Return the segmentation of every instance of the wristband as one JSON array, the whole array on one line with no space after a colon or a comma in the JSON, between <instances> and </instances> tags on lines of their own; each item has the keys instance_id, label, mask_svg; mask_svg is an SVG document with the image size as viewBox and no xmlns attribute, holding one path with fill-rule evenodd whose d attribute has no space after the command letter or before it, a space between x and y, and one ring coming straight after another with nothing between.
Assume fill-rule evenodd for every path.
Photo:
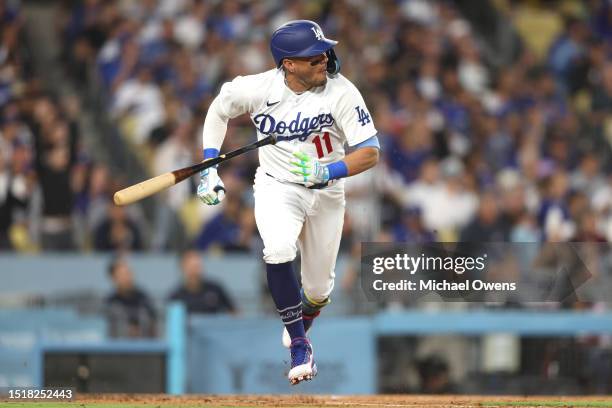
<instances>
[{"instance_id":1,"label":"wristband","mask_svg":"<svg viewBox=\"0 0 612 408\"><path fill-rule=\"evenodd\" d=\"M207 148L203 150L203 152L204 160L214 158L219 156L219 150L214 148Z\"/></svg>"},{"instance_id":2,"label":"wristband","mask_svg":"<svg viewBox=\"0 0 612 408\"><path fill-rule=\"evenodd\" d=\"M219 150L214 148L207 148L203 150L204 160L215 158L219 156ZM211 167L213 168L217 168L218 167L218 163L217 165Z\"/></svg>"},{"instance_id":3,"label":"wristband","mask_svg":"<svg viewBox=\"0 0 612 408\"><path fill-rule=\"evenodd\" d=\"M332 163L327 166L329 173L329 179L331 180L336 179L343 178L348 176L348 169L345 162L342 160Z\"/></svg>"}]
</instances>

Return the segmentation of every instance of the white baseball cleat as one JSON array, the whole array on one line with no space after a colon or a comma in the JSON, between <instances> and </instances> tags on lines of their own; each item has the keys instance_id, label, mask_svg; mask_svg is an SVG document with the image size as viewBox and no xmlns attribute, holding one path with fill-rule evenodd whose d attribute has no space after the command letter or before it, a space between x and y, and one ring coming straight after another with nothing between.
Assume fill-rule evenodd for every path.
<instances>
[{"instance_id":1,"label":"white baseball cleat","mask_svg":"<svg viewBox=\"0 0 612 408\"><path fill-rule=\"evenodd\" d=\"M295 385L303 381L311 380L317 373L317 368L314 360L313 349L307 338L295 338L290 345L291 361L291 368L288 374L288 377L290 384Z\"/></svg>"}]
</instances>

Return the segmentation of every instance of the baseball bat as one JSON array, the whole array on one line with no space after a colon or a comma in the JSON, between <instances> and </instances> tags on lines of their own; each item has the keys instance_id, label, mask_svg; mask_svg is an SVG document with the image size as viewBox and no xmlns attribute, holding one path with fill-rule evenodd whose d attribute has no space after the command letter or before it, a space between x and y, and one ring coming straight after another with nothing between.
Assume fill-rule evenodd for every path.
<instances>
[{"instance_id":1,"label":"baseball bat","mask_svg":"<svg viewBox=\"0 0 612 408\"><path fill-rule=\"evenodd\" d=\"M237 156L266 145L272 145L276 143L276 136L270 135L265 138L227 153L221 155L215 158L209 159L197 164L160 175L146 180L116 192L114 195L114 201L116 205L122 206L130 204L152 195L180 182L189 177L205 169L216 165Z\"/></svg>"}]
</instances>

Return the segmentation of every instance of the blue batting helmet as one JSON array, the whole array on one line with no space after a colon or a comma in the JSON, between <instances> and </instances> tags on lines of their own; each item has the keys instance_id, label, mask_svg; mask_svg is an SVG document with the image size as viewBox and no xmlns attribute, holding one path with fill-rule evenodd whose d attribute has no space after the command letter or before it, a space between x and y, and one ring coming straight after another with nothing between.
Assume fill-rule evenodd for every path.
<instances>
[{"instance_id":1,"label":"blue batting helmet","mask_svg":"<svg viewBox=\"0 0 612 408\"><path fill-rule=\"evenodd\" d=\"M276 29L272 35L270 43L271 51L277 67L281 67L283 58L300 57L309 57L325 53L328 58L327 71L331 74L337 74L340 70L340 62L332 48L339 42L325 38L325 37L319 25L313 21L305 20L295 20L287 23Z\"/></svg>"}]
</instances>

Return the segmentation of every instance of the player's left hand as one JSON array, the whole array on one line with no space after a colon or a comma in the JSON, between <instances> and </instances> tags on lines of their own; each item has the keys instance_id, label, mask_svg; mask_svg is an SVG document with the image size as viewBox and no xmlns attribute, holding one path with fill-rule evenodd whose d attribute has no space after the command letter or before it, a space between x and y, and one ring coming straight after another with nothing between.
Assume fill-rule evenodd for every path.
<instances>
[{"instance_id":1,"label":"player's left hand","mask_svg":"<svg viewBox=\"0 0 612 408\"><path fill-rule=\"evenodd\" d=\"M207 205L215 205L220 203L223 199L225 195L225 191L224 183L218 175L217 170L215 167L203 170L200 174L201 178L200 184L198 185L197 192L198 197Z\"/></svg>"},{"instance_id":2,"label":"player's left hand","mask_svg":"<svg viewBox=\"0 0 612 408\"><path fill-rule=\"evenodd\" d=\"M326 166L321 164L315 159L302 152L294 152L293 155L299 161L294 160L289 163L292 165L291 173L302 176L304 184L308 187L314 185L327 183L329 180L329 170Z\"/></svg>"}]
</instances>

